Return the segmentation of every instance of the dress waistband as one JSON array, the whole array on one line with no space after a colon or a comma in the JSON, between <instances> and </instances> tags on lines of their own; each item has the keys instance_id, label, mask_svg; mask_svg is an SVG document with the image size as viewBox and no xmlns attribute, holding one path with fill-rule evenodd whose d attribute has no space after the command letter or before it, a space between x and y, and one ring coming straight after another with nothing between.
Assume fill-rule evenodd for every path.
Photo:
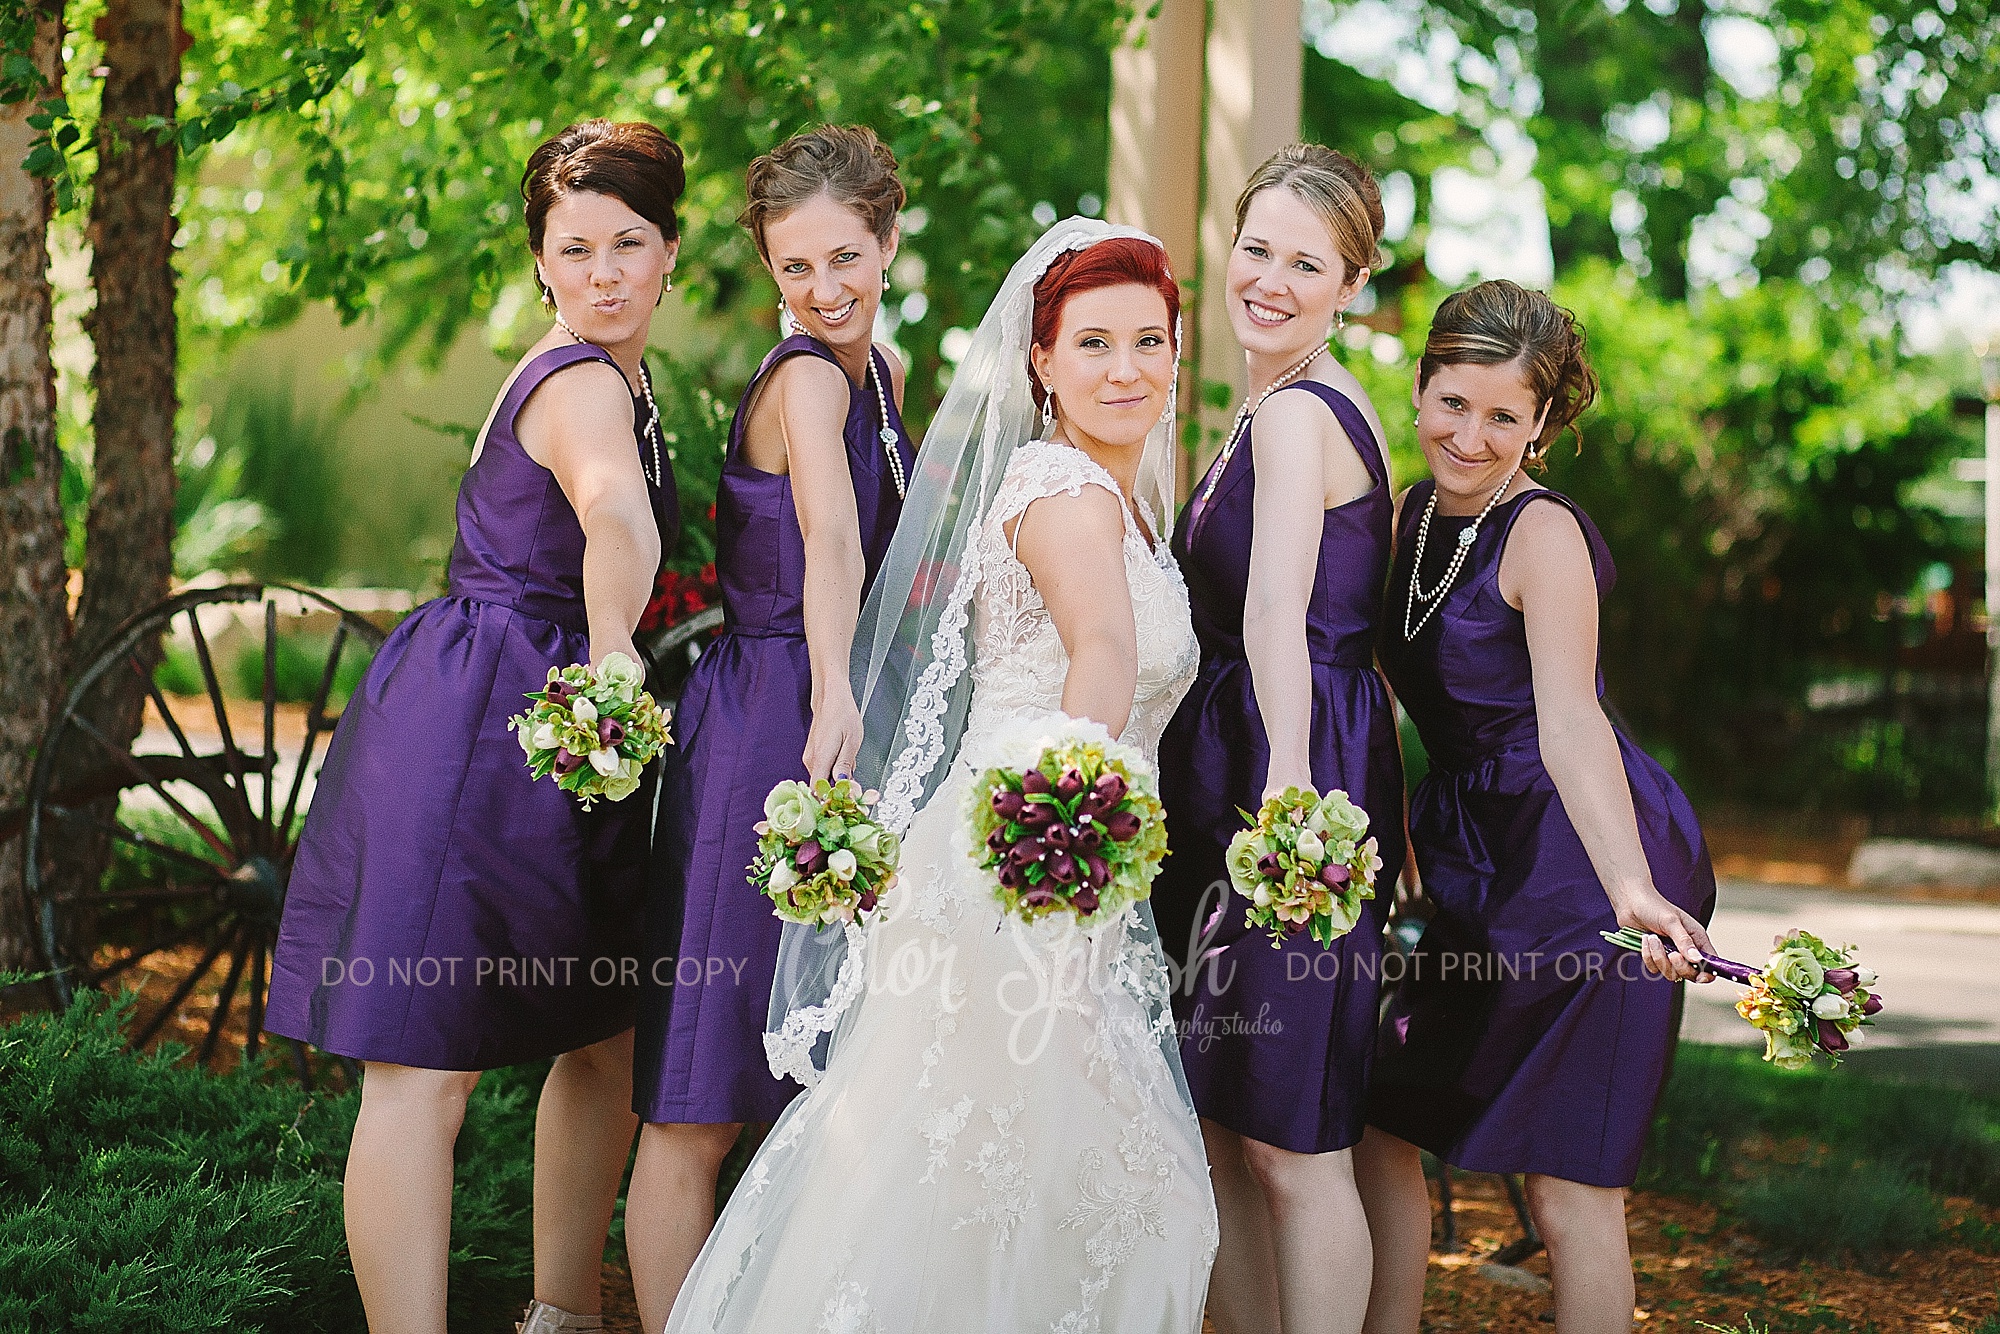
<instances>
[{"instance_id":1,"label":"dress waistband","mask_svg":"<svg viewBox=\"0 0 2000 1334\"><path fill-rule=\"evenodd\" d=\"M527 618L543 621L573 633L588 634L588 614L581 605L567 600L543 600L531 598L512 600L458 588L448 588L441 599L475 603L508 611Z\"/></svg>"},{"instance_id":2,"label":"dress waistband","mask_svg":"<svg viewBox=\"0 0 2000 1334\"><path fill-rule=\"evenodd\" d=\"M1358 651L1334 652L1315 648L1309 641L1307 656L1312 665L1334 667L1352 670L1367 670L1373 668L1375 661L1373 651ZM1223 643L1203 646L1201 662L1204 671L1213 664L1220 665L1237 662L1247 662L1247 654L1240 640L1232 640Z\"/></svg>"}]
</instances>

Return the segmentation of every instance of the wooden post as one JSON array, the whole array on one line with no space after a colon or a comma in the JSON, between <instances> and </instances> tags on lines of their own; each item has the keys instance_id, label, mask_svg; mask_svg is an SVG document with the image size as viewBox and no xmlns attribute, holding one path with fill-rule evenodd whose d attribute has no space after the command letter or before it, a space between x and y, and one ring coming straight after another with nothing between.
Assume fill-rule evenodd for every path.
<instances>
[{"instance_id":1,"label":"wooden post","mask_svg":"<svg viewBox=\"0 0 2000 1334\"><path fill-rule=\"evenodd\" d=\"M1201 423L1205 430L1183 436L1195 454L1187 463L1207 461L1234 411L1201 406L1201 386L1221 383L1240 396L1245 374L1220 290L1233 237L1233 203L1250 171L1299 133L1302 87L1301 0L1162 0L1155 17L1137 19L1126 41L1113 55L1109 218L1148 229L1166 244L1177 274L1194 295L1183 316L1182 420ZM1184 466L1183 493L1191 478Z\"/></svg>"}]
</instances>

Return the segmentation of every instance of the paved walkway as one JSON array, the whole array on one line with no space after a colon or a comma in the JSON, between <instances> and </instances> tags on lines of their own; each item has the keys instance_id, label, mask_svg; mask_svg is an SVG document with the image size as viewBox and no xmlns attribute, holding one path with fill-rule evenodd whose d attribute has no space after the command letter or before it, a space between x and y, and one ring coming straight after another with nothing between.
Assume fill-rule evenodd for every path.
<instances>
[{"instance_id":1,"label":"paved walkway","mask_svg":"<svg viewBox=\"0 0 2000 1334\"><path fill-rule=\"evenodd\" d=\"M1798 926L1836 944L1857 944L1862 959L1877 971L1885 1008L1849 1061L1857 1070L1974 1087L2000 1095L2000 904L1908 902L1869 898L1864 892L1777 887L1725 880L1710 937L1724 956L1754 965L1763 962L1774 935ZM1763 1039L1733 1012L1741 990L1730 983L1720 982L1689 988L1684 1040L1759 1046Z\"/></svg>"}]
</instances>

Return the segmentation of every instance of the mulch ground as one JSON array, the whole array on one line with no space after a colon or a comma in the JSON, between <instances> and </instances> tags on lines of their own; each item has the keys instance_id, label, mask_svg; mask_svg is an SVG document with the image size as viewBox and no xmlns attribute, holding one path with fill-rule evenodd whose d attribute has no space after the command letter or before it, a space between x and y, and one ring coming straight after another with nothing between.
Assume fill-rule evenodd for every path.
<instances>
[{"instance_id":1,"label":"mulch ground","mask_svg":"<svg viewBox=\"0 0 2000 1334\"><path fill-rule=\"evenodd\" d=\"M1746 1234L1721 1222L1712 1206L1646 1192L1633 1192L1628 1202L1628 1227L1637 1282L1636 1330L1700 1332L1703 1322L1742 1329L1747 1314L1774 1334L1967 1334L2000 1313L2000 1257L1952 1244L1898 1256L1873 1267L1778 1263ZM1512 1284L1548 1279L1546 1256L1533 1256L1498 1279L1492 1276L1491 1256L1520 1235L1499 1178L1458 1174L1454 1179L1460 1250L1433 1253L1425 1304L1424 1331L1503 1334L1532 1334L1553 1329L1553 1305L1549 1293ZM605 1311L607 1334L642 1334L624 1268L606 1268ZM1946 1210L1948 1224L1973 1214L2000 1226L2000 1212L1955 1199Z\"/></svg>"}]
</instances>

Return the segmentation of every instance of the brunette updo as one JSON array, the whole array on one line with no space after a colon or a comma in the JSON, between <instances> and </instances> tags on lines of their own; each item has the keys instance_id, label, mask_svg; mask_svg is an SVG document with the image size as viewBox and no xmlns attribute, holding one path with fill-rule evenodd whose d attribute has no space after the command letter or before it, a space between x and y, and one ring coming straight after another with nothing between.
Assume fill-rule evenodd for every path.
<instances>
[{"instance_id":1,"label":"brunette updo","mask_svg":"<svg viewBox=\"0 0 2000 1334\"><path fill-rule=\"evenodd\" d=\"M1252 174L1236 201L1236 230L1240 234L1252 200L1266 189L1284 187L1310 207L1319 218L1348 268L1347 278L1351 280L1360 270L1379 271L1384 260L1378 245L1386 223L1378 182L1367 168L1345 153L1317 144L1299 142L1279 150Z\"/></svg>"},{"instance_id":2,"label":"brunette updo","mask_svg":"<svg viewBox=\"0 0 2000 1334\"><path fill-rule=\"evenodd\" d=\"M1177 342L1181 295L1163 248L1150 240L1128 236L1112 236L1055 258L1034 287L1030 350L1052 348L1059 331L1062 311L1070 298L1092 290L1130 284L1158 291L1166 303L1169 329ZM1030 387L1037 409L1044 407L1047 392L1030 357L1029 372Z\"/></svg>"},{"instance_id":3,"label":"brunette updo","mask_svg":"<svg viewBox=\"0 0 2000 1334\"><path fill-rule=\"evenodd\" d=\"M892 152L868 126L824 125L795 135L753 161L746 174L747 203L737 220L751 232L760 257L769 266L766 226L822 193L859 214L880 244L887 245L907 196Z\"/></svg>"},{"instance_id":4,"label":"brunette updo","mask_svg":"<svg viewBox=\"0 0 2000 1334\"><path fill-rule=\"evenodd\" d=\"M677 143L651 124L593 119L571 125L544 141L529 157L521 184L530 251L539 257L543 247L547 215L556 202L575 191L613 196L658 229L665 241L679 238L676 207L685 187L684 153ZM536 277L545 302L552 302L552 292Z\"/></svg>"},{"instance_id":5,"label":"brunette updo","mask_svg":"<svg viewBox=\"0 0 2000 1334\"><path fill-rule=\"evenodd\" d=\"M1546 404L1547 418L1524 458L1526 466L1540 467L1550 446L1563 430L1570 429L1595 398L1599 382L1586 357L1583 328L1570 311L1556 305L1547 295L1504 280L1491 280L1449 296L1434 315L1418 371L1419 392L1439 367L1461 364L1502 365L1518 362L1539 409Z\"/></svg>"}]
</instances>

